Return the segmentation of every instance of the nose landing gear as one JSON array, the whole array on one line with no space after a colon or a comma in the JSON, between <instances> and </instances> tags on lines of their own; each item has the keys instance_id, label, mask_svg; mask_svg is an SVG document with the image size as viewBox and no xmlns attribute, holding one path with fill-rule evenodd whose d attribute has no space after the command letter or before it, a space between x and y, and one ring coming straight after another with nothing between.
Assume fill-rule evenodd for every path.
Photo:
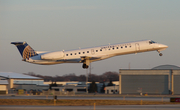
<instances>
[{"instance_id":1,"label":"nose landing gear","mask_svg":"<svg viewBox=\"0 0 180 110\"><path fill-rule=\"evenodd\" d=\"M163 54L159 52L161 51L157 50L159 54L159 56L162 56Z\"/></svg>"},{"instance_id":2,"label":"nose landing gear","mask_svg":"<svg viewBox=\"0 0 180 110\"><path fill-rule=\"evenodd\" d=\"M159 52L159 56L162 56L164 54L160 53Z\"/></svg>"}]
</instances>

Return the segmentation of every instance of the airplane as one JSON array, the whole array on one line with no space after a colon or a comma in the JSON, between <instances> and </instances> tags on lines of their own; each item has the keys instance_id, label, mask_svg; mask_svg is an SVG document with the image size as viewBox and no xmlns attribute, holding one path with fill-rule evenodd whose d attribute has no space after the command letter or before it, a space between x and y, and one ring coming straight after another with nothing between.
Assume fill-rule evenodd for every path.
<instances>
[{"instance_id":1,"label":"airplane","mask_svg":"<svg viewBox=\"0 0 180 110\"><path fill-rule=\"evenodd\" d=\"M80 49L68 51L63 50L61 51L50 52L36 51L29 46L26 42L11 42L11 44L14 44L18 49L23 59L21 60L23 61L36 64L44 65L48 65L66 63L83 63L82 66L82 68L87 69L89 66L91 62L102 60L116 56L120 55L124 55L129 54L152 51L156 51L160 54L158 55L161 56L164 54L160 53L160 52L165 49L169 47L168 46L163 44L157 43L151 40L145 40L143 41L139 41L133 42L108 45L90 48Z\"/></svg>"}]
</instances>

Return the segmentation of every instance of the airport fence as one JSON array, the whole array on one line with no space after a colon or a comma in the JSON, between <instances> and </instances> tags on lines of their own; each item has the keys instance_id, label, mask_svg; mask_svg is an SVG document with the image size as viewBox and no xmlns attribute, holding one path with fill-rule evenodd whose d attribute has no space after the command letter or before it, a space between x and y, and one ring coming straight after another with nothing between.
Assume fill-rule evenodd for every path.
<instances>
[{"instance_id":1,"label":"airport fence","mask_svg":"<svg viewBox=\"0 0 180 110\"><path fill-rule=\"evenodd\" d=\"M53 90L50 90L46 91L42 91L42 95L75 95L75 92L71 91L72 92L66 91L57 91Z\"/></svg>"},{"instance_id":2,"label":"airport fence","mask_svg":"<svg viewBox=\"0 0 180 110\"><path fill-rule=\"evenodd\" d=\"M41 91L25 91L21 90L17 91L10 90L9 89L8 94L13 95L43 95L48 96L46 95L50 96L48 95L54 95L52 96L57 95L64 95L71 96L75 95L75 92L71 91L72 92L66 91L57 91L53 90Z\"/></svg>"}]
</instances>

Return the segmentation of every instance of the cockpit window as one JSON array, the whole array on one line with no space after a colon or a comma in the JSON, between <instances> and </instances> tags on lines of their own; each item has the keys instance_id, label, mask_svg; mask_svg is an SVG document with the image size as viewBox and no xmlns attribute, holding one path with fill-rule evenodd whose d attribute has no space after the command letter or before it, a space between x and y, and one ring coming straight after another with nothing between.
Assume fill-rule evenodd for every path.
<instances>
[{"instance_id":1,"label":"cockpit window","mask_svg":"<svg viewBox=\"0 0 180 110\"><path fill-rule=\"evenodd\" d=\"M157 43L151 40L150 42L149 40L149 44L150 44Z\"/></svg>"}]
</instances>

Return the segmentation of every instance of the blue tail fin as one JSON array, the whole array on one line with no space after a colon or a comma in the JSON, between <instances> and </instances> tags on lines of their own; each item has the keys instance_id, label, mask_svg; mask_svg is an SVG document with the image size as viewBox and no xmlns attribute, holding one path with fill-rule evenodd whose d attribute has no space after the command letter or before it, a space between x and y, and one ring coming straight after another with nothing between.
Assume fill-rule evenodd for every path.
<instances>
[{"instance_id":1,"label":"blue tail fin","mask_svg":"<svg viewBox=\"0 0 180 110\"><path fill-rule=\"evenodd\" d=\"M11 44L14 44L18 49L20 53L23 58L23 60L28 59L31 57L38 55L26 42L11 42Z\"/></svg>"}]
</instances>

